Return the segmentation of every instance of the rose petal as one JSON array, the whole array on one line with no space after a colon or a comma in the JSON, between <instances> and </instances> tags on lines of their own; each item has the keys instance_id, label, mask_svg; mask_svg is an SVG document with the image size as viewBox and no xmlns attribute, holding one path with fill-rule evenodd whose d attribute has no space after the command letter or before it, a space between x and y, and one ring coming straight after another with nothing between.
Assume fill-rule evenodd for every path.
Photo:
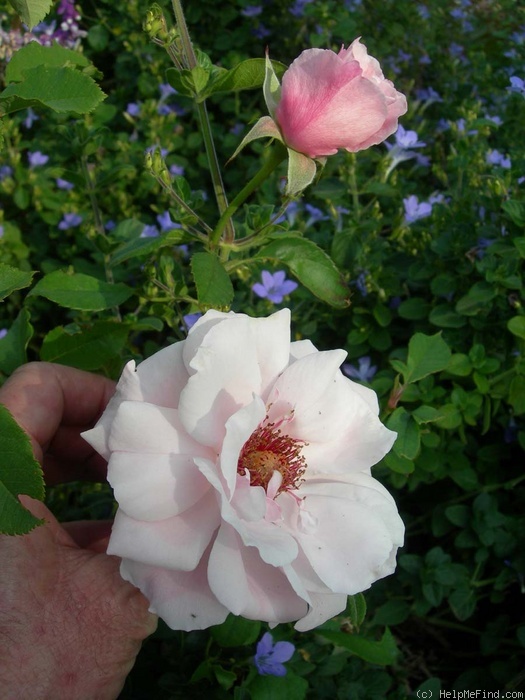
<instances>
[{"instance_id":1,"label":"rose petal","mask_svg":"<svg viewBox=\"0 0 525 700\"><path fill-rule=\"evenodd\" d=\"M210 490L195 505L177 516L156 522L135 520L126 515L122 509L118 510L114 522L107 553L139 561L143 563L175 570L191 571L195 568L220 523L220 517L214 493Z\"/></svg>"},{"instance_id":2,"label":"rose petal","mask_svg":"<svg viewBox=\"0 0 525 700\"><path fill-rule=\"evenodd\" d=\"M142 394L142 400L164 407L177 408L180 394L187 381L188 377L182 358L184 342L177 342L159 351L139 364L137 370L138 378Z\"/></svg>"},{"instance_id":3,"label":"rose petal","mask_svg":"<svg viewBox=\"0 0 525 700\"><path fill-rule=\"evenodd\" d=\"M296 494L302 498L302 508L316 520L317 526L314 532L305 532L296 526L296 536L300 546L318 576L333 592L351 595L369 588L374 581L393 572L396 549L403 544L404 527L391 496L377 481L367 474L352 474L347 480L314 480L302 483Z\"/></svg>"},{"instance_id":4,"label":"rose petal","mask_svg":"<svg viewBox=\"0 0 525 700\"><path fill-rule=\"evenodd\" d=\"M208 578L211 589L218 599L231 611L246 618L278 623L292 621L305 614L308 605L297 596L281 570L262 561L254 547L244 547L237 532L230 525L222 524L210 554L208 573Z\"/></svg>"},{"instance_id":5,"label":"rose petal","mask_svg":"<svg viewBox=\"0 0 525 700\"><path fill-rule=\"evenodd\" d=\"M210 590L207 580L207 559L204 555L200 564L194 571L188 572L173 571L144 564L126 559L122 561L120 572L123 578L139 588L150 602L150 611L159 615L171 629L189 631L202 629L223 623L230 611L219 602Z\"/></svg>"},{"instance_id":6,"label":"rose petal","mask_svg":"<svg viewBox=\"0 0 525 700\"><path fill-rule=\"evenodd\" d=\"M241 449L254 431L264 419L266 414L266 408L263 402L259 397L255 397L253 401L247 406L241 409L228 419L226 423L226 432L222 447L220 458L220 467L231 497L234 491L237 477L238 462Z\"/></svg>"},{"instance_id":7,"label":"rose petal","mask_svg":"<svg viewBox=\"0 0 525 700\"><path fill-rule=\"evenodd\" d=\"M114 490L115 498L124 512L133 519L147 521L155 521L173 517L193 506L205 493L210 488L207 480L202 476L189 455L169 454L138 454L119 452L113 452L108 464L108 480Z\"/></svg>"},{"instance_id":8,"label":"rose petal","mask_svg":"<svg viewBox=\"0 0 525 700\"><path fill-rule=\"evenodd\" d=\"M261 396L264 400L271 384L288 363L289 351L289 310L283 310L267 318L255 319L240 315L227 318L212 326L201 341L189 363L193 373L182 393L179 404L180 418L187 431L200 443L214 447L218 452L225 434L225 425L228 418L252 400L253 394Z\"/></svg>"},{"instance_id":9,"label":"rose petal","mask_svg":"<svg viewBox=\"0 0 525 700\"><path fill-rule=\"evenodd\" d=\"M179 412L175 409L160 407L150 403L129 401L122 401L114 417L109 440L109 446L112 451L131 452L142 454L186 454L210 457L210 450L196 442L188 435L182 426L179 417Z\"/></svg>"},{"instance_id":10,"label":"rose petal","mask_svg":"<svg viewBox=\"0 0 525 700\"><path fill-rule=\"evenodd\" d=\"M218 492L222 519L233 527L239 533L245 546L257 548L262 559L273 566L282 566L294 560L298 551L297 544L293 536L274 524L263 519L266 512L266 499L264 489L260 487L251 487L246 479L239 477L236 483L236 488L231 504L227 497L222 483L212 464L196 457L195 462L203 474ZM242 519L242 514L246 516L250 512L250 520Z\"/></svg>"},{"instance_id":11,"label":"rose petal","mask_svg":"<svg viewBox=\"0 0 525 700\"><path fill-rule=\"evenodd\" d=\"M302 632L308 631L322 624L345 610L348 598L346 594L323 594L311 593L311 604L307 613L304 617L297 621L294 627L297 631Z\"/></svg>"},{"instance_id":12,"label":"rose petal","mask_svg":"<svg viewBox=\"0 0 525 700\"><path fill-rule=\"evenodd\" d=\"M126 400L137 401L141 401L143 398L141 387L135 369L135 363L132 359L126 365L118 382L115 393L109 402L103 414L93 429L81 433L82 437L100 454L108 461L111 452L108 443L112 424L118 409L122 401Z\"/></svg>"},{"instance_id":13,"label":"rose petal","mask_svg":"<svg viewBox=\"0 0 525 700\"><path fill-rule=\"evenodd\" d=\"M361 69L357 61L344 61L331 50L311 49L302 53L283 75L281 99L276 111L276 118L288 146L313 158L335 154L338 149L357 150L360 143L371 137L383 124L387 116L387 109L382 92L375 84L361 77Z\"/></svg>"},{"instance_id":14,"label":"rose petal","mask_svg":"<svg viewBox=\"0 0 525 700\"><path fill-rule=\"evenodd\" d=\"M340 365L346 357L346 352L342 350L335 350L309 354L299 359L287 367L274 384L267 401L271 407L268 413L269 421L276 422L292 411L301 413L315 406L318 401L324 394L329 383L334 381Z\"/></svg>"}]
</instances>

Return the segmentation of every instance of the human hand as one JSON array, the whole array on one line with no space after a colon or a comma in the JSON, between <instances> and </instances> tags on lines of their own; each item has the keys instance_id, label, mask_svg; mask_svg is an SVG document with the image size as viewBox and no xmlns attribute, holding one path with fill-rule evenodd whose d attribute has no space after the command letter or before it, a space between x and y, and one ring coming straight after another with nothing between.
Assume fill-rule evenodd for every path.
<instances>
[{"instance_id":1,"label":"human hand","mask_svg":"<svg viewBox=\"0 0 525 700\"><path fill-rule=\"evenodd\" d=\"M111 524L98 522L59 523L44 503L22 495L20 500L36 517L45 519L46 523L24 536L0 536L0 695L7 700L111 700L118 696L144 639L156 629L157 617L148 612L148 603L138 589L120 578L118 558L104 554ZM105 463L80 436L81 432L93 426L104 409L114 390L114 383L108 379L68 367L47 363L31 363L18 369L0 390L0 399L31 438L35 457L41 462L47 484L80 479L105 481Z\"/></svg>"}]
</instances>

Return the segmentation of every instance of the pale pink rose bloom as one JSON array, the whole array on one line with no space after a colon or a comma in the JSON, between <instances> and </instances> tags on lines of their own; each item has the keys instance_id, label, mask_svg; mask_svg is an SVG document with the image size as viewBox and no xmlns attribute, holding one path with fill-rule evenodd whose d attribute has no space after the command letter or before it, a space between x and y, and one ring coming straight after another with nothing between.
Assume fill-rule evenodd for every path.
<instances>
[{"instance_id":1,"label":"pale pink rose bloom","mask_svg":"<svg viewBox=\"0 0 525 700\"><path fill-rule=\"evenodd\" d=\"M162 350L135 367L132 361L126 366L113 397L98 424L83 436L108 462L108 477L119 505L107 553L122 557L121 575L143 591L155 611L174 629L195 630L221 623L229 613L274 624L296 620L296 629L309 630L345 609L347 594L354 594L394 571L396 551L403 541L404 528L391 495L369 472L391 447L396 436L378 420L378 402L373 391L344 377L339 368L347 353L341 350L320 353L309 341L290 342L290 314L286 308L265 319L209 310L190 330L187 339Z\"/></svg>"},{"instance_id":2,"label":"pale pink rose bloom","mask_svg":"<svg viewBox=\"0 0 525 700\"><path fill-rule=\"evenodd\" d=\"M317 158L334 154L340 149L356 152L381 142L396 131L399 117L407 111L406 97L396 90L392 82L384 78L379 62L368 54L365 46L357 38L348 49L342 48L337 54L330 50L312 49L303 51L283 75L281 97L275 112L275 118L287 146L312 158Z\"/></svg>"}]
</instances>

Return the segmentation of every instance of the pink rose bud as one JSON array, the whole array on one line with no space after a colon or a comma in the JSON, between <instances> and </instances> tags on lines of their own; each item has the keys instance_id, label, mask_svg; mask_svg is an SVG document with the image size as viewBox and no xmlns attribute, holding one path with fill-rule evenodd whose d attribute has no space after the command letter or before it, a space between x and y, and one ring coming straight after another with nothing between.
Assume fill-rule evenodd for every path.
<instances>
[{"instance_id":1,"label":"pink rose bud","mask_svg":"<svg viewBox=\"0 0 525 700\"><path fill-rule=\"evenodd\" d=\"M331 50L311 49L303 51L283 75L281 97L275 111L275 118L287 146L312 158L317 158L334 154L340 149L356 152L381 142L396 131L399 117L407 111L407 102L405 96L396 90L392 82L384 77L379 62L368 54L365 46L357 38L348 49L342 48L337 54Z\"/></svg>"}]
</instances>

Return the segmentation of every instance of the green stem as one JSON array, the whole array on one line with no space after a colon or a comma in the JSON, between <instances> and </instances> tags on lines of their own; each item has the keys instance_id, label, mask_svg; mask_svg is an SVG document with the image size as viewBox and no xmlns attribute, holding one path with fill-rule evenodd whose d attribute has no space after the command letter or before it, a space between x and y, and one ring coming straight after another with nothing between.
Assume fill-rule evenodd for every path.
<instances>
[{"instance_id":1,"label":"green stem","mask_svg":"<svg viewBox=\"0 0 525 700\"><path fill-rule=\"evenodd\" d=\"M349 170L349 181L353 202L353 208L356 215L359 219L360 207L359 196L359 192L357 183L356 170L356 159L355 154L351 154L350 160L351 164Z\"/></svg>"},{"instance_id":2,"label":"green stem","mask_svg":"<svg viewBox=\"0 0 525 700\"><path fill-rule=\"evenodd\" d=\"M211 235L211 242L217 244L220 240L224 230L233 215L246 200L267 178L287 156L287 150L278 143L268 159L257 173L237 195L222 214L214 230Z\"/></svg>"},{"instance_id":3,"label":"green stem","mask_svg":"<svg viewBox=\"0 0 525 700\"><path fill-rule=\"evenodd\" d=\"M216 152L205 100L197 103L198 114L213 185L216 200L221 218L228 207L228 203ZM172 0L172 4L186 61L190 70L195 68L198 64L184 16L180 0ZM225 233L224 237L227 242L232 242L235 238L235 231L231 220L227 219L223 228Z\"/></svg>"}]
</instances>

